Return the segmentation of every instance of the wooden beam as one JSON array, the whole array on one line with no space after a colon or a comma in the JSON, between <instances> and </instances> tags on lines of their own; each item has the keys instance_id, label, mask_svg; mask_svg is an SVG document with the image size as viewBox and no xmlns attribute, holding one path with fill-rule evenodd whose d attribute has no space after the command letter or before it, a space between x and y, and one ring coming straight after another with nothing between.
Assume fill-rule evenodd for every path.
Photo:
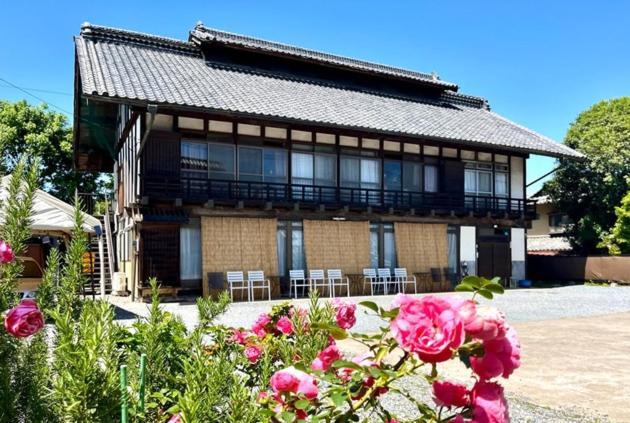
<instances>
[{"instance_id":1,"label":"wooden beam","mask_svg":"<svg viewBox=\"0 0 630 423\"><path fill-rule=\"evenodd\" d=\"M119 152L123 146L131 130L135 124L140 115L140 112L134 110L129 120L127 121L119 139L116 144L115 149L115 155L117 156Z\"/></svg>"}]
</instances>

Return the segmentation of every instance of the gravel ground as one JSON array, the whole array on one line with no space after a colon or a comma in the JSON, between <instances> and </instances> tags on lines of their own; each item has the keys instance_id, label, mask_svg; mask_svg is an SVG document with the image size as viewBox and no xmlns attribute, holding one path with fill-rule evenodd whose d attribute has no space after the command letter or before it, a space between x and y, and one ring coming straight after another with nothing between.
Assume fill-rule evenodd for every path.
<instances>
[{"instance_id":1,"label":"gravel ground","mask_svg":"<svg viewBox=\"0 0 630 423\"><path fill-rule=\"evenodd\" d=\"M606 287L581 285L556 288L507 290L504 295L499 295L492 301L493 305L505 312L510 322L524 322L599 315L630 311L630 287ZM241 302L232 304L227 312L218 321L227 325L249 327L259 314L269 310L272 305L282 301L261 301L251 303ZM133 320L139 315L146 315L147 308L146 304L129 302L126 298L111 297L110 301L118 307L117 316L120 321ZM194 301L164 303L163 308L180 316L190 328L197 322L197 313ZM364 315L359 318L354 330L358 332L375 332L382 323L380 319L371 315ZM374 297L353 297L352 300L357 302L366 300L373 301L384 307L389 307L394 296L376 296ZM292 300L295 304L307 305L307 299ZM467 298L471 296L462 294L446 293L437 295L457 295ZM482 298L481 302L488 302Z\"/></svg>"}]
</instances>

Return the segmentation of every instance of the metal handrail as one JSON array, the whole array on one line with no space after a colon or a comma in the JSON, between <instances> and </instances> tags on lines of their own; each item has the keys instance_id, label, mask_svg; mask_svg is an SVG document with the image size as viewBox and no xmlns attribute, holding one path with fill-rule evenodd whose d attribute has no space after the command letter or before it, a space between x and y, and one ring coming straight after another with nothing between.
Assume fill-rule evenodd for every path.
<instances>
[{"instance_id":1,"label":"metal handrail","mask_svg":"<svg viewBox=\"0 0 630 423\"><path fill-rule=\"evenodd\" d=\"M410 209L439 209L486 212L498 212L531 213L535 212L535 201L509 197L438 192L439 193L376 189L372 188L325 186L256 181L223 180L188 177L177 178L156 176L143 176L142 181L145 195L171 199L176 198L195 200L253 200L279 202L294 202L344 206L369 206L381 208Z\"/></svg>"}]
</instances>

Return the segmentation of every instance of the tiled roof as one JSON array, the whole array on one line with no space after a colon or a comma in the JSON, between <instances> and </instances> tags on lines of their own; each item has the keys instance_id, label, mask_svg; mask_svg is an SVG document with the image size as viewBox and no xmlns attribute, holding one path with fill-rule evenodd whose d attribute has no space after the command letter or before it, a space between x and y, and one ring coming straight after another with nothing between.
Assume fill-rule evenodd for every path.
<instances>
[{"instance_id":1,"label":"tiled roof","mask_svg":"<svg viewBox=\"0 0 630 423\"><path fill-rule=\"evenodd\" d=\"M571 251L572 249L570 243L566 238L561 236L557 237L553 237L549 235L529 235L527 238L527 250L532 252L551 251Z\"/></svg>"},{"instance_id":2,"label":"tiled roof","mask_svg":"<svg viewBox=\"0 0 630 423\"><path fill-rule=\"evenodd\" d=\"M515 151L559 157L582 157L580 153L512 122L488 110L485 100L447 90L439 101L421 101L412 98L396 97L380 92L352 89L339 85L264 72L255 69L207 62L203 59L200 49L192 43L85 24L80 35L75 40L83 95L109 98L145 104L194 107L213 112L228 112L242 115L363 130L371 132L444 140L477 146L498 147Z\"/></svg>"},{"instance_id":3,"label":"tiled roof","mask_svg":"<svg viewBox=\"0 0 630 423\"><path fill-rule=\"evenodd\" d=\"M394 67L342 56L335 55L285 44L254 38L242 35L218 30L206 27L199 23L190 33L190 40L195 43L202 42L215 42L271 53L324 63L369 72L419 81L452 89L457 89L457 85L452 83L440 80L436 75L418 72Z\"/></svg>"}]
</instances>

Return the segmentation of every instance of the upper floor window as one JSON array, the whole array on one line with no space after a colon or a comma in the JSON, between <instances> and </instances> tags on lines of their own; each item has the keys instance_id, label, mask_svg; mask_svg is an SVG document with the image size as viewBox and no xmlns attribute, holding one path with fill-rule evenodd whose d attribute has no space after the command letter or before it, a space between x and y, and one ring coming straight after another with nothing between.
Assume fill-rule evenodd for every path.
<instances>
[{"instance_id":1,"label":"upper floor window","mask_svg":"<svg viewBox=\"0 0 630 423\"><path fill-rule=\"evenodd\" d=\"M286 151L280 149L240 146L238 150L238 166L239 180L244 181L260 182L262 181L276 183L286 183L287 179L287 155Z\"/></svg>"},{"instance_id":2,"label":"upper floor window","mask_svg":"<svg viewBox=\"0 0 630 423\"><path fill-rule=\"evenodd\" d=\"M181 144L181 167L183 175L189 177L193 177L206 178L208 171L208 148L206 143L183 141Z\"/></svg>"},{"instance_id":3,"label":"upper floor window","mask_svg":"<svg viewBox=\"0 0 630 423\"><path fill-rule=\"evenodd\" d=\"M473 163L469 162L465 164L465 192L470 194L485 195L491 196L493 192L492 181L492 164L480 163Z\"/></svg>"},{"instance_id":4,"label":"upper floor window","mask_svg":"<svg viewBox=\"0 0 630 423\"><path fill-rule=\"evenodd\" d=\"M231 180L235 180L235 147L232 145L209 143L208 145L209 167L209 173L208 175L210 179Z\"/></svg>"},{"instance_id":5,"label":"upper floor window","mask_svg":"<svg viewBox=\"0 0 630 423\"><path fill-rule=\"evenodd\" d=\"M341 165L340 170L340 181L342 187L352 188L375 189L380 189L381 182L380 173L380 160L376 159L359 157L346 156L342 156L340 161Z\"/></svg>"},{"instance_id":6,"label":"upper floor window","mask_svg":"<svg viewBox=\"0 0 630 423\"><path fill-rule=\"evenodd\" d=\"M424 164L416 162L407 161L403 161L403 191L416 192L438 192L439 184L439 173L437 165L429 164Z\"/></svg>"},{"instance_id":7,"label":"upper floor window","mask_svg":"<svg viewBox=\"0 0 630 423\"><path fill-rule=\"evenodd\" d=\"M305 152L294 152L292 155L292 183L298 185L336 186L337 179L336 176L336 156L328 154Z\"/></svg>"}]
</instances>

